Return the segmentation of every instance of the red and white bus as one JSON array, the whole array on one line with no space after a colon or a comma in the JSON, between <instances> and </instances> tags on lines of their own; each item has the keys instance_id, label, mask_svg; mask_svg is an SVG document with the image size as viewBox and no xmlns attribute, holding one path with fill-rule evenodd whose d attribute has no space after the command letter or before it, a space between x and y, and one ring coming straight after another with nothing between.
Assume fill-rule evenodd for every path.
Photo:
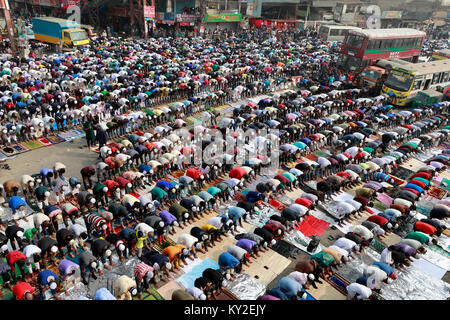
<instances>
[{"instance_id":1,"label":"red and white bus","mask_svg":"<svg viewBox=\"0 0 450 320\"><path fill-rule=\"evenodd\" d=\"M343 69L357 72L374 63L380 59L400 59L412 62L417 62L427 33L418 30L407 28L398 28L396 29L374 29L352 30L348 32L341 47L341 55L340 64Z\"/></svg>"}]
</instances>

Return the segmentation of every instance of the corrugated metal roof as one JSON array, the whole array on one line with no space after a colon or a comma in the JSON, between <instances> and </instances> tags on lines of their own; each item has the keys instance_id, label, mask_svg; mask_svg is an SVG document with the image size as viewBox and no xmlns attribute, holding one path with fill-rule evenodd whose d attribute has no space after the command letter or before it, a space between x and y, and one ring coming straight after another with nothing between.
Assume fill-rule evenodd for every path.
<instances>
[{"instance_id":1,"label":"corrugated metal roof","mask_svg":"<svg viewBox=\"0 0 450 320\"><path fill-rule=\"evenodd\" d=\"M396 36L424 36L427 34L424 32L409 28L392 28L390 29L368 29L349 31L351 32L348 33L361 35L369 37L370 39L377 38L382 38Z\"/></svg>"}]
</instances>

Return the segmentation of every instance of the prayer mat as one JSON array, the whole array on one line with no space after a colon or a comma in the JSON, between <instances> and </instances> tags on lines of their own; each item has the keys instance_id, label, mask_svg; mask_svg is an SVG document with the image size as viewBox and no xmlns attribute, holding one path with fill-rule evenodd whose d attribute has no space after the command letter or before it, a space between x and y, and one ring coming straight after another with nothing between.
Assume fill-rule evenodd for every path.
<instances>
[{"instance_id":1,"label":"prayer mat","mask_svg":"<svg viewBox=\"0 0 450 320\"><path fill-rule=\"evenodd\" d=\"M347 292L346 287L351 283L338 274L334 274L334 275L325 280L328 283L341 293L344 295L347 295Z\"/></svg>"},{"instance_id":2,"label":"prayer mat","mask_svg":"<svg viewBox=\"0 0 450 320\"><path fill-rule=\"evenodd\" d=\"M315 154L311 154L313 153L306 155L305 158L307 158L309 160L316 162L318 158L319 157Z\"/></svg>"},{"instance_id":3,"label":"prayer mat","mask_svg":"<svg viewBox=\"0 0 450 320\"><path fill-rule=\"evenodd\" d=\"M448 259L450 259L450 253L439 246L435 244L428 246L426 247L431 250L440 254Z\"/></svg>"},{"instance_id":4,"label":"prayer mat","mask_svg":"<svg viewBox=\"0 0 450 320\"><path fill-rule=\"evenodd\" d=\"M209 298L209 300L240 300L235 295L225 288L222 288L217 296L213 298Z\"/></svg>"},{"instance_id":5,"label":"prayer mat","mask_svg":"<svg viewBox=\"0 0 450 320\"><path fill-rule=\"evenodd\" d=\"M22 153L30 150L24 146L23 146L19 144L15 145L13 145L12 148L14 148L18 153Z\"/></svg>"},{"instance_id":6,"label":"prayer mat","mask_svg":"<svg viewBox=\"0 0 450 320\"><path fill-rule=\"evenodd\" d=\"M431 186L427 192L427 194L437 199L442 200L446 194L448 192L443 189L436 186Z\"/></svg>"},{"instance_id":7,"label":"prayer mat","mask_svg":"<svg viewBox=\"0 0 450 320\"><path fill-rule=\"evenodd\" d=\"M146 291L143 294L142 299L139 299L139 296L137 296L133 297L133 300L165 300L163 296L153 287L152 287L149 289L150 293Z\"/></svg>"},{"instance_id":8,"label":"prayer mat","mask_svg":"<svg viewBox=\"0 0 450 320\"><path fill-rule=\"evenodd\" d=\"M181 170L177 171L175 171L171 172L171 175L178 179L185 174L185 172Z\"/></svg>"},{"instance_id":9,"label":"prayer mat","mask_svg":"<svg viewBox=\"0 0 450 320\"><path fill-rule=\"evenodd\" d=\"M23 146L24 146L30 150L32 150L43 147L44 146L40 141L36 140L29 140L31 141L27 141L20 144Z\"/></svg>"},{"instance_id":10,"label":"prayer mat","mask_svg":"<svg viewBox=\"0 0 450 320\"><path fill-rule=\"evenodd\" d=\"M306 300L304 301L309 300L316 300L313 296L306 291L303 292L306 293L307 297L304 299L299 296L298 295L299 300Z\"/></svg>"},{"instance_id":11,"label":"prayer mat","mask_svg":"<svg viewBox=\"0 0 450 320\"><path fill-rule=\"evenodd\" d=\"M152 242L152 247L161 252L167 247L172 245L176 245L176 243L172 240L166 236L165 239L167 241L165 241L160 244L158 240L156 238L156 240Z\"/></svg>"},{"instance_id":12,"label":"prayer mat","mask_svg":"<svg viewBox=\"0 0 450 320\"><path fill-rule=\"evenodd\" d=\"M20 152L16 150L16 149L11 146L7 146L9 147L5 147L1 149L1 152L7 156L7 157L19 154Z\"/></svg>"},{"instance_id":13,"label":"prayer mat","mask_svg":"<svg viewBox=\"0 0 450 320\"><path fill-rule=\"evenodd\" d=\"M41 144L45 147L51 146L52 144L47 138L43 137L38 139L37 140L41 143L43 143Z\"/></svg>"},{"instance_id":14,"label":"prayer mat","mask_svg":"<svg viewBox=\"0 0 450 320\"><path fill-rule=\"evenodd\" d=\"M375 240L371 243L370 247L376 251L377 252L381 254L381 253L386 247L386 245L379 241Z\"/></svg>"},{"instance_id":15,"label":"prayer mat","mask_svg":"<svg viewBox=\"0 0 450 320\"><path fill-rule=\"evenodd\" d=\"M77 129L73 129L68 131L58 133L57 136L62 139L68 141L72 140L76 138L80 138L85 136L85 133Z\"/></svg>"},{"instance_id":16,"label":"prayer mat","mask_svg":"<svg viewBox=\"0 0 450 320\"><path fill-rule=\"evenodd\" d=\"M304 235L308 237L315 235L319 236L323 234L323 232L327 229L330 224L330 223L312 216L307 216L301 223L299 226L294 228L298 230Z\"/></svg>"},{"instance_id":17,"label":"prayer mat","mask_svg":"<svg viewBox=\"0 0 450 320\"><path fill-rule=\"evenodd\" d=\"M408 180L415 172L403 167L399 166L396 170L394 170L393 174L394 176L399 178L403 180Z\"/></svg>"},{"instance_id":18,"label":"prayer mat","mask_svg":"<svg viewBox=\"0 0 450 320\"><path fill-rule=\"evenodd\" d=\"M440 184L439 183L439 187L440 187L448 191L450 191L450 180L446 178L443 178Z\"/></svg>"},{"instance_id":19,"label":"prayer mat","mask_svg":"<svg viewBox=\"0 0 450 320\"><path fill-rule=\"evenodd\" d=\"M228 107L221 110L221 112L222 116L224 114L230 113L228 112L232 112L235 107L231 106Z\"/></svg>"},{"instance_id":20,"label":"prayer mat","mask_svg":"<svg viewBox=\"0 0 450 320\"><path fill-rule=\"evenodd\" d=\"M288 207L286 206L280 202L276 200L272 199L270 199L269 202L270 205L276 209L276 210L281 211L286 208Z\"/></svg>"},{"instance_id":21,"label":"prayer mat","mask_svg":"<svg viewBox=\"0 0 450 320\"><path fill-rule=\"evenodd\" d=\"M53 144L58 144L62 142L65 142L65 140L60 138L61 137L59 137L54 133L49 133L51 134L47 135L47 140L51 142Z\"/></svg>"},{"instance_id":22,"label":"prayer mat","mask_svg":"<svg viewBox=\"0 0 450 320\"><path fill-rule=\"evenodd\" d=\"M134 192L130 192L129 194L137 198L141 197L140 196L139 194Z\"/></svg>"},{"instance_id":23,"label":"prayer mat","mask_svg":"<svg viewBox=\"0 0 450 320\"><path fill-rule=\"evenodd\" d=\"M184 288L179 282L172 280L171 280L159 288L158 287L158 291L162 297L166 300L172 300L172 293L177 290L185 290L188 288Z\"/></svg>"},{"instance_id":24,"label":"prayer mat","mask_svg":"<svg viewBox=\"0 0 450 320\"><path fill-rule=\"evenodd\" d=\"M405 181L396 177L392 175L389 176L393 179L395 184L400 185L404 184L405 182Z\"/></svg>"},{"instance_id":25,"label":"prayer mat","mask_svg":"<svg viewBox=\"0 0 450 320\"><path fill-rule=\"evenodd\" d=\"M297 250L297 248L291 244L283 240L279 240L281 241L277 241L277 242L271 249L283 256L287 258L290 258L293 253Z\"/></svg>"},{"instance_id":26,"label":"prayer mat","mask_svg":"<svg viewBox=\"0 0 450 320\"><path fill-rule=\"evenodd\" d=\"M14 296L12 292L12 291L7 288L4 288L0 289L0 300L14 300Z\"/></svg>"}]
</instances>

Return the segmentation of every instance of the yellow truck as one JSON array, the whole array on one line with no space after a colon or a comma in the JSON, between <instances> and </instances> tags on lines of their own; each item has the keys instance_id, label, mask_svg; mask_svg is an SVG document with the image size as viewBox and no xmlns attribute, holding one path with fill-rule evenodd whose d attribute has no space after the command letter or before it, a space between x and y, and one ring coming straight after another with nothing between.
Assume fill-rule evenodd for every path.
<instances>
[{"instance_id":1,"label":"yellow truck","mask_svg":"<svg viewBox=\"0 0 450 320\"><path fill-rule=\"evenodd\" d=\"M35 40L55 45L59 45L62 41L63 48L71 48L89 44L89 38L85 30L81 29L77 23L73 21L51 17L38 17L32 19L34 35Z\"/></svg>"}]
</instances>

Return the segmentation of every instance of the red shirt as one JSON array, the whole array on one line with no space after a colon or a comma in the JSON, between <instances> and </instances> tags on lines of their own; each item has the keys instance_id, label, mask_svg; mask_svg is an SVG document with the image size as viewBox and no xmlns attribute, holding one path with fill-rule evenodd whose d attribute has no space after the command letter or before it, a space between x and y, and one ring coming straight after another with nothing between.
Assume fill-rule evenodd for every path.
<instances>
[{"instance_id":1,"label":"red shirt","mask_svg":"<svg viewBox=\"0 0 450 320\"><path fill-rule=\"evenodd\" d=\"M415 194L415 195L419 195L419 192L416 190L408 188L404 188L403 190L411 192Z\"/></svg>"},{"instance_id":2,"label":"red shirt","mask_svg":"<svg viewBox=\"0 0 450 320\"><path fill-rule=\"evenodd\" d=\"M107 186L108 190L106 194L109 196L112 195L113 190L115 187L119 187L119 184L115 181L111 180L107 180L103 183Z\"/></svg>"},{"instance_id":3,"label":"red shirt","mask_svg":"<svg viewBox=\"0 0 450 320\"><path fill-rule=\"evenodd\" d=\"M290 181L289 179L281 175L277 175L273 178L278 180L281 181L282 184L287 185Z\"/></svg>"},{"instance_id":4,"label":"red shirt","mask_svg":"<svg viewBox=\"0 0 450 320\"><path fill-rule=\"evenodd\" d=\"M244 169L240 168L234 168L230 171L229 175L231 179L232 178L239 179L239 180L243 178L243 176L247 174L247 173Z\"/></svg>"},{"instance_id":5,"label":"red shirt","mask_svg":"<svg viewBox=\"0 0 450 320\"><path fill-rule=\"evenodd\" d=\"M17 261L22 260L26 260L26 256L21 252L16 250L10 252L6 255L6 259L12 270L14 271L15 267L14 265Z\"/></svg>"},{"instance_id":6,"label":"red shirt","mask_svg":"<svg viewBox=\"0 0 450 320\"><path fill-rule=\"evenodd\" d=\"M415 230L423 232L429 235L433 235L437 230L435 227L424 222L419 221L415 223Z\"/></svg>"},{"instance_id":7,"label":"red shirt","mask_svg":"<svg viewBox=\"0 0 450 320\"><path fill-rule=\"evenodd\" d=\"M427 180L430 180L432 176L428 173L424 172L419 172L414 175L413 175L411 179L414 179L416 177L420 177Z\"/></svg>"},{"instance_id":8,"label":"red shirt","mask_svg":"<svg viewBox=\"0 0 450 320\"><path fill-rule=\"evenodd\" d=\"M426 188L426 184L420 181L414 180L412 180L408 182L416 185L424 189Z\"/></svg>"},{"instance_id":9,"label":"red shirt","mask_svg":"<svg viewBox=\"0 0 450 320\"><path fill-rule=\"evenodd\" d=\"M376 223L380 226L384 226L384 225L388 224L389 221L385 218L381 216L377 215L372 215L366 220L368 221Z\"/></svg>"},{"instance_id":10,"label":"red shirt","mask_svg":"<svg viewBox=\"0 0 450 320\"><path fill-rule=\"evenodd\" d=\"M35 290L34 289L29 283L25 282L18 282L13 288L13 295L15 296L16 300L22 300L27 292L32 293L34 293Z\"/></svg>"},{"instance_id":11,"label":"red shirt","mask_svg":"<svg viewBox=\"0 0 450 320\"><path fill-rule=\"evenodd\" d=\"M118 183L120 188L126 188L127 184L132 182L130 182L130 181L122 177L117 177L114 181Z\"/></svg>"},{"instance_id":12,"label":"red shirt","mask_svg":"<svg viewBox=\"0 0 450 320\"><path fill-rule=\"evenodd\" d=\"M308 208L311 206L312 202L312 201L305 198L297 198L295 202L296 203L304 206Z\"/></svg>"},{"instance_id":13,"label":"red shirt","mask_svg":"<svg viewBox=\"0 0 450 320\"><path fill-rule=\"evenodd\" d=\"M345 172L338 172L337 175L345 179L348 179L350 175L349 173Z\"/></svg>"},{"instance_id":14,"label":"red shirt","mask_svg":"<svg viewBox=\"0 0 450 320\"><path fill-rule=\"evenodd\" d=\"M202 172L196 169L191 168L186 171L186 176L187 176L195 180L198 180L202 174ZM230 173L230 178L231 176L231 171Z\"/></svg>"}]
</instances>

